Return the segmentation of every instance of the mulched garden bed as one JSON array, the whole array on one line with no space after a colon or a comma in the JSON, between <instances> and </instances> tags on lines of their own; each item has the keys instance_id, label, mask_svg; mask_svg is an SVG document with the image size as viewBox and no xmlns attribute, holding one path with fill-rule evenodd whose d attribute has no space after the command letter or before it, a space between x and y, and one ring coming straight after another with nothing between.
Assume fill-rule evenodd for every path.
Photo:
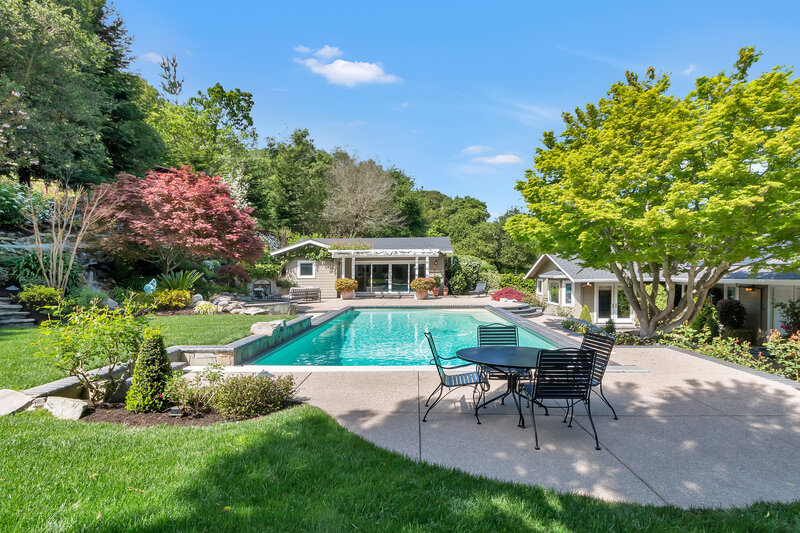
<instances>
[{"instance_id":1,"label":"mulched garden bed","mask_svg":"<svg viewBox=\"0 0 800 533\"><path fill-rule=\"evenodd\" d=\"M217 413L207 413L196 417L184 415L180 417L171 417L168 412L158 413L134 413L127 410L124 403L107 403L98 405L94 408L90 408L87 414L81 420L88 423L101 422L117 423L133 427L144 427L162 424L173 426L203 426L223 422L233 422L234 420L228 419Z\"/></svg>"}]
</instances>

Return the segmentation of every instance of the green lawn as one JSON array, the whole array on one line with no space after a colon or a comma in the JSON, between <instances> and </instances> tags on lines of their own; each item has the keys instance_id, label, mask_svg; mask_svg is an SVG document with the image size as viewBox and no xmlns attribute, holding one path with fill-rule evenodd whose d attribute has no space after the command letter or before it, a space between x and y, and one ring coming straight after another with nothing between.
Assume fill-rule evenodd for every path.
<instances>
[{"instance_id":1,"label":"green lawn","mask_svg":"<svg viewBox=\"0 0 800 533\"><path fill-rule=\"evenodd\" d=\"M249 335L250 327L254 322L281 319L290 319L294 316L236 315L223 314L206 316L192 315L159 316L153 319L152 323L161 327L167 346L182 344L225 344ZM31 345L39 337L38 328L0 328L0 388L25 389L63 377L47 360L34 356L35 349Z\"/></svg>"},{"instance_id":2,"label":"green lawn","mask_svg":"<svg viewBox=\"0 0 800 533\"><path fill-rule=\"evenodd\" d=\"M197 428L175 427L129 428L117 425L59 421L42 411L0 418L0 531L103 531L282 531L467 531L471 530L506 531L797 531L800 527L800 504L758 504L744 509L687 511L607 502L587 497L559 494L539 488L494 481L415 461L379 448L345 430L321 410L304 405L259 420Z\"/></svg>"}]
</instances>

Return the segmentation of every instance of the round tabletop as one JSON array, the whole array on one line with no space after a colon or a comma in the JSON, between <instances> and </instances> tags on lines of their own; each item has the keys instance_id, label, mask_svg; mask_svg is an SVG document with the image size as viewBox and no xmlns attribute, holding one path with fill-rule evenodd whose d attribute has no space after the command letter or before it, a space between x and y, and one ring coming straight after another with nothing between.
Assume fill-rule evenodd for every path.
<instances>
[{"instance_id":1,"label":"round tabletop","mask_svg":"<svg viewBox=\"0 0 800 533\"><path fill-rule=\"evenodd\" d=\"M456 355L463 360L474 363L495 367L505 367L525 369L532 369L538 367L540 348L516 346L489 346L485 347L477 347L461 349L456 352Z\"/></svg>"}]
</instances>

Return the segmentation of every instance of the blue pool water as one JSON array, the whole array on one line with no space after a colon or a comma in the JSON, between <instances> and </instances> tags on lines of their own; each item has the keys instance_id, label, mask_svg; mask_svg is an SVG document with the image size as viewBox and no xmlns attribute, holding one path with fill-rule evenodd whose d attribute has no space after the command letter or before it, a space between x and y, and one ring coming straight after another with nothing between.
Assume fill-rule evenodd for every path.
<instances>
[{"instance_id":1,"label":"blue pool water","mask_svg":"<svg viewBox=\"0 0 800 533\"><path fill-rule=\"evenodd\" d=\"M454 356L457 350L468 347L476 346L477 326L483 324L509 322L487 310L479 309L374 309L352 310L265 353L249 364L264 365L322 365L355 366L375 365L379 366L428 365L431 358L431 353L424 335L426 329L432 333L440 355L444 357ZM519 328L519 345L544 348L557 348L555 344L538 335Z\"/></svg>"}]
</instances>

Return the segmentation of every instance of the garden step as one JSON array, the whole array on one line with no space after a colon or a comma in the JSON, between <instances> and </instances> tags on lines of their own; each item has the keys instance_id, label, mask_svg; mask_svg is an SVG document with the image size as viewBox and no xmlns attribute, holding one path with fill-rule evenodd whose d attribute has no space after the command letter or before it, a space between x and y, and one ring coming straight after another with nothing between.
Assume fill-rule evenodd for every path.
<instances>
[{"instance_id":1,"label":"garden step","mask_svg":"<svg viewBox=\"0 0 800 533\"><path fill-rule=\"evenodd\" d=\"M25 311L8 311L0 309L0 320L8 318L25 317L29 316L29 313Z\"/></svg>"},{"instance_id":2,"label":"garden step","mask_svg":"<svg viewBox=\"0 0 800 533\"><path fill-rule=\"evenodd\" d=\"M11 304L12 302L12 298L10 297L0 297L0 304Z\"/></svg>"},{"instance_id":3,"label":"garden step","mask_svg":"<svg viewBox=\"0 0 800 533\"><path fill-rule=\"evenodd\" d=\"M35 320L32 318L13 318L9 319L0 319L0 327L8 327L31 326L35 325Z\"/></svg>"},{"instance_id":4,"label":"garden step","mask_svg":"<svg viewBox=\"0 0 800 533\"><path fill-rule=\"evenodd\" d=\"M0 302L0 312L5 311L14 311L21 310L22 306L17 304L13 304Z\"/></svg>"}]
</instances>

